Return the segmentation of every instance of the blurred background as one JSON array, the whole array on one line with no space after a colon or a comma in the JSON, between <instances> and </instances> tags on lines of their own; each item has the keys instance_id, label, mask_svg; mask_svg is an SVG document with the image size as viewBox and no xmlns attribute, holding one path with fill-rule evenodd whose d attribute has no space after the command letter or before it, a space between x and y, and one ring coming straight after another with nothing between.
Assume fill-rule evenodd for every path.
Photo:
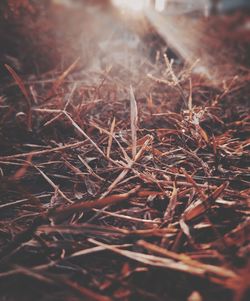
<instances>
[{"instance_id":1,"label":"blurred background","mask_svg":"<svg viewBox=\"0 0 250 301\"><path fill-rule=\"evenodd\" d=\"M78 57L80 58L80 68L87 69L104 69L115 62L129 68L135 64L135 60L146 60L154 64L157 60L157 56L167 52L171 58L192 64L197 58L203 61L201 68L207 72L208 66L219 64L217 59L237 60L238 64L247 65L247 55L237 53L237 49L231 49L243 35L249 36L249 26L248 14L250 6L249 0L143 0L132 1L116 0L48 0L43 1L27 0L5 0L0 2L0 37L1 41L0 68L0 76L6 76L4 64L8 64L20 73L25 74L39 74L55 69L64 69ZM222 58L217 58L219 49ZM249 45L244 45L247 53Z\"/></svg>"}]
</instances>

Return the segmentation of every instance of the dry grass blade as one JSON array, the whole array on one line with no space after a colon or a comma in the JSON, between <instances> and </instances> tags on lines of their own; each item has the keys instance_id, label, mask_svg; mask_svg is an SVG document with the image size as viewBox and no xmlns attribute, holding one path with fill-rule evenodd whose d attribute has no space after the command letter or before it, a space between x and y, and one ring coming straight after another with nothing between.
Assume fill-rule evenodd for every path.
<instances>
[{"instance_id":1,"label":"dry grass blade","mask_svg":"<svg viewBox=\"0 0 250 301\"><path fill-rule=\"evenodd\" d=\"M230 270L223 267L217 267L217 266L200 263L199 261L194 260L185 254L179 254L169 251L150 243L148 243L144 241L139 241L138 244L155 253L161 255L165 256L184 263L186 265L190 267L190 272L192 269L192 267L199 268L197 269L203 270L204 275L207 275L213 281L214 281L219 284L227 286L232 289L237 289L240 283L241 279L235 272Z\"/></svg>"},{"instance_id":2,"label":"dry grass blade","mask_svg":"<svg viewBox=\"0 0 250 301\"><path fill-rule=\"evenodd\" d=\"M13 155L5 156L0 157L0 160L3 161L9 160L13 160L30 156L33 156L31 157L46 155L55 152L59 152L70 149L74 149L82 146L87 143L85 142L87 141L82 141L78 142L61 146L54 148L37 151L26 152L18 154Z\"/></svg>"},{"instance_id":3,"label":"dry grass blade","mask_svg":"<svg viewBox=\"0 0 250 301\"><path fill-rule=\"evenodd\" d=\"M13 68L6 64L5 65L6 69L7 69L13 78L24 96L24 97L26 101L27 111L27 126L30 131L31 131L32 122L31 109L31 102L29 94L21 78L15 71Z\"/></svg>"},{"instance_id":4,"label":"dry grass blade","mask_svg":"<svg viewBox=\"0 0 250 301\"><path fill-rule=\"evenodd\" d=\"M62 84L66 78L76 67L80 60L80 58L78 58L60 75L60 76L53 84L51 91L49 91L48 96L48 98L50 98Z\"/></svg>"},{"instance_id":5,"label":"dry grass blade","mask_svg":"<svg viewBox=\"0 0 250 301\"><path fill-rule=\"evenodd\" d=\"M66 202L71 204L74 202L68 198L59 188L43 171L39 168L35 166L34 166L35 168L51 186L54 190L56 192L65 200L66 200Z\"/></svg>"},{"instance_id":6,"label":"dry grass blade","mask_svg":"<svg viewBox=\"0 0 250 301\"><path fill-rule=\"evenodd\" d=\"M104 247L108 250L109 250L120 255L147 265L164 268L176 270L182 272L189 273L197 276L204 277L204 272L202 269L194 267L189 269L189 267L185 264L176 262L171 259L168 259L152 255L136 252L126 250L122 250L113 246L108 245L100 242L93 239L89 239L89 243L90 242L96 245Z\"/></svg>"},{"instance_id":7,"label":"dry grass blade","mask_svg":"<svg viewBox=\"0 0 250 301\"><path fill-rule=\"evenodd\" d=\"M93 301L112 301L112 299L108 297L101 295L87 288L82 286L77 283L70 280L65 280L67 279L63 280L62 279L63 284L67 286L73 290L77 292L83 297Z\"/></svg>"},{"instance_id":8,"label":"dry grass blade","mask_svg":"<svg viewBox=\"0 0 250 301\"><path fill-rule=\"evenodd\" d=\"M136 194L140 187L138 186L129 191L129 192L117 195L113 195L103 198L98 199L91 201L87 201L74 204L71 205L67 207L59 208L54 211L51 211L51 215L54 216L66 214L70 214L78 212L80 212L86 209L100 208L107 207L105 206L116 204L123 201L129 200L130 197Z\"/></svg>"},{"instance_id":9,"label":"dry grass blade","mask_svg":"<svg viewBox=\"0 0 250 301\"><path fill-rule=\"evenodd\" d=\"M30 100L29 94L22 80L18 74L17 74L13 68L6 64L5 65L6 69L7 69L13 78L23 94L24 95L27 102L28 107L30 108L31 105Z\"/></svg>"},{"instance_id":10,"label":"dry grass blade","mask_svg":"<svg viewBox=\"0 0 250 301\"><path fill-rule=\"evenodd\" d=\"M208 208L212 207L211 206L220 195L221 195L228 185L228 182L226 182L222 184L222 185L215 189L215 191L205 199L203 200L199 200L194 203L190 204L191 205L187 207L184 213L185 219L185 221L191 221L191 220L196 218L206 212Z\"/></svg>"},{"instance_id":11,"label":"dry grass blade","mask_svg":"<svg viewBox=\"0 0 250 301\"><path fill-rule=\"evenodd\" d=\"M55 281L47 276L41 274L41 272L38 273L38 272L33 269L28 268L21 266L16 266L16 269L14 270L16 274L23 274L23 276L28 276L37 280L43 282L51 284L55 284Z\"/></svg>"},{"instance_id":12,"label":"dry grass blade","mask_svg":"<svg viewBox=\"0 0 250 301\"><path fill-rule=\"evenodd\" d=\"M107 153L107 158L110 158L111 149L112 145L113 137L115 127L116 119L114 118L111 125L110 133L108 142Z\"/></svg>"},{"instance_id":13,"label":"dry grass blade","mask_svg":"<svg viewBox=\"0 0 250 301\"><path fill-rule=\"evenodd\" d=\"M125 150L124 153L125 155L127 160L129 161L127 165L124 166L124 169L113 182L108 188L106 192L102 194L102 198L106 196L122 181L126 176L133 166L134 163L140 158L143 153L147 148L149 144L152 140L152 137L150 136L149 135L147 140L146 140L141 148L136 155L133 162L133 160L132 160L127 156Z\"/></svg>"},{"instance_id":14,"label":"dry grass blade","mask_svg":"<svg viewBox=\"0 0 250 301\"><path fill-rule=\"evenodd\" d=\"M16 180L20 180L23 176L24 177L27 171L28 167L30 167L32 160L32 155L28 155L27 158L27 159L21 168L13 175L12 179L16 181Z\"/></svg>"},{"instance_id":15,"label":"dry grass blade","mask_svg":"<svg viewBox=\"0 0 250 301\"><path fill-rule=\"evenodd\" d=\"M136 156L137 150L137 135L138 117L138 110L136 101L134 93L132 86L130 86L130 109L131 127L132 145L132 156L134 161Z\"/></svg>"},{"instance_id":16,"label":"dry grass blade","mask_svg":"<svg viewBox=\"0 0 250 301\"><path fill-rule=\"evenodd\" d=\"M77 86L77 84L75 83L72 88L70 94L66 103L62 111L57 114L59 115L57 115L50 120L45 123L44 126L45 127L49 125L61 117L67 109L67 108L71 101Z\"/></svg>"},{"instance_id":17,"label":"dry grass blade","mask_svg":"<svg viewBox=\"0 0 250 301\"><path fill-rule=\"evenodd\" d=\"M86 138L98 151L102 156L106 158L106 155L104 153L96 143L84 132L81 128L72 118L67 112L64 112L65 115L76 129L76 130Z\"/></svg>"},{"instance_id":18,"label":"dry grass blade","mask_svg":"<svg viewBox=\"0 0 250 301\"><path fill-rule=\"evenodd\" d=\"M174 183L173 189L168 206L164 215L164 220L169 223L170 223L174 215L174 213L178 200L178 192L176 188L176 184Z\"/></svg>"}]
</instances>

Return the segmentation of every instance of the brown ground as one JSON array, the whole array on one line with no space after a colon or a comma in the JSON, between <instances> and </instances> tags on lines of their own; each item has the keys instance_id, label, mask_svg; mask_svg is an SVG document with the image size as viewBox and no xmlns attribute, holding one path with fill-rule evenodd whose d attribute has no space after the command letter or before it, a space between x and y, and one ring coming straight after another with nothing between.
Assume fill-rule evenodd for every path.
<instances>
[{"instance_id":1,"label":"brown ground","mask_svg":"<svg viewBox=\"0 0 250 301\"><path fill-rule=\"evenodd\" d=\"M121 68L98 73L84 70L81 59L63 68L60 64L50 72L42 72L42 65L46 70L54 56L60 59L60 47L44 53L43 47L48 50L50 36L46 35L35 45L27 44L27 52L34 48L34 59L21 54L25 58L19 72L11 62L4 60L8 65L2 70L3 80L1 85L0 108L0 195L0 301L55 300L191 300L246 300L249 292L249 131L249 65L246 54L249 46L247 34L232 34L231 46L241 67L238 72L239 77L228 80L222 85L216 87L197 75L185 75L178 84L174 80L170 68L169 82L157 81L153 78L131 78L135 74ZM20 55L19 48L11 48L23 35L26 25L20 31L14 28L12 16L0 21L13 31L13 36L9 35L3 58L12 49L11 56ZM236 15L222 21L232 28L244 15ZM222 38L228 43L228 30ZM37 71L32 69L37 58ZM129 77L133 85L133 89L129 87ZM36 25L43 31L45 26Z\"/></svg>"}]
</instances>

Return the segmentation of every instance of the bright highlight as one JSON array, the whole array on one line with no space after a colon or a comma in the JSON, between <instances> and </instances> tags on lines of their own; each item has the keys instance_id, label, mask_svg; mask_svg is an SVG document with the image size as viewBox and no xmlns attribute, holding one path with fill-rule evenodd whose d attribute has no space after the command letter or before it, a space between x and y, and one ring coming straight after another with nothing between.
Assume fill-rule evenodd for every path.
<instances>
[{"instance_id":1,"label":"bright highlight","mask_svg":"<svg viewBox=\"0 0 250 301\"><path fill-rule=\"evenodd\" d=\"M166 2L165 0L155 0L155 9L160 12L164 11Z\"/></svg>"},{"instance_id":2,"label":"bright highlight","mask_svg":"<svg viewBox=\"0 0 250 301\"><path fill-rule=\"evenodd\" d=\"M142 0L112 0L113 4L121 9L128 9L137 12L139 12L143 10L147 2L148 1Z\"/></svg>"}]
</instances>

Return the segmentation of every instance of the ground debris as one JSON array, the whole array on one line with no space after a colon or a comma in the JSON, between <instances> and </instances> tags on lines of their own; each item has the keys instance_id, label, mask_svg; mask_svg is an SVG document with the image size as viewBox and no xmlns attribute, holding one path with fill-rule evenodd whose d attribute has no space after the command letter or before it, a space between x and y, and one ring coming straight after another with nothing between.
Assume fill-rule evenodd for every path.
<instances>
[{"instance_id":1,"label":"ground debris","mask_svg":"<svg viewBox=\"0 0 250 301\"><path fill-rule=\"evenodd\" d=\"M121 84L121 79L108 72L100 74L74 71L80 59L76 59L63 72L55 71L32 80L22 78L11 67L7 68L19 89L13 86L2 87L3 95L6 88L16 100L13 104L8 97L0 97L0 214L0 300L95 300L99 301L120 300L246 300L248 287L249 261L249 195L250 189L249 118L250 72L241 79L234 78L218 88L199 76L190 74L176 89L145 75L138 85L130 85L127 77ZM99 84L89 82L91 76L98 78ZM183 99L183 93L189 96L187 104Z\"/></svg>"}]
</instances>

